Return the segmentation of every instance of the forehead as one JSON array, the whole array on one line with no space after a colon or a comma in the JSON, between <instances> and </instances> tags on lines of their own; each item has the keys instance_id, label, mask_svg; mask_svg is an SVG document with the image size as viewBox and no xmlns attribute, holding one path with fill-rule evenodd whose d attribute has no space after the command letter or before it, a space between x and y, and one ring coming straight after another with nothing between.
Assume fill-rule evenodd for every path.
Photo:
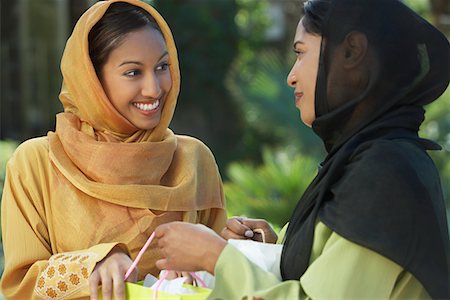
<instances>
[{"instance_id":1,"label":"forehead","mask_svg":"<svg viewBox=\"0 0 450 300\"><path fill-rule=\"evenodd\" d=\"M297 25L295 37L297 40L297 38L301 38L306 34L305 29L302 22L303 19L301 19L298 23Z\"/></svg>"},{"instance_id":2,"label":"forehead","mask_svg":"<svg viewBox=\"0 0 450 300\"><path fill-rule=\"evenodd\" d=\"M297 26L296 33L294 39L294 44L297 42L301 42L307 44L312 42L318 38L320 36L306 32L305 28L303 25L302 20L304 19L301 19L298 24Z\"/></svg>"},{"instance_id":3,"label":"forehead","mask_svg":"<svg viewBox=\"0 0 450 300\"><path fill-rule=\"evenodd\" d=\"M140 29L127 33L122 41L118 47L114 49L111 53L111 58L118 57L139 55L140 56L153 55L161 53L166 51L166 45L163 37L161 33L157 30L149 27L145 27Z\"/></svg>"}]
</instances>

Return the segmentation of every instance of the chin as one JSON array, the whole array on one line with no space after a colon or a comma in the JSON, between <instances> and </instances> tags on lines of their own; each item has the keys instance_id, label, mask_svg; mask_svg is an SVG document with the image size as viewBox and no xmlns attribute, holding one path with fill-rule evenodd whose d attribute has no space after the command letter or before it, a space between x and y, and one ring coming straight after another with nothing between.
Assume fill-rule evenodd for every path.
<instances>
[{"instance_id":1,"label":"chin","mask_svg":"<svg viewBox=\"0 0 450 300\"><path fill-rule=\"evenodd\" d=\"M312 127L312 124L314 120L312 120L309 118L308 118L301 116L301 120L306 126L311 127Z\"/></svg>"},{"instance_id":2,"label":"chin","mask_svg":"<svg viewBox=\"0 0 450 300\"><path fill-rule=\"evenodd\" d=\"M159 120L158 119L158 123L143 123L133 122L133 125L140 130L152 130L159 124Z\"/></svg>"},{"instance_id":3,"label":"chin","mask_svg":"<svg viewBox=\"0 0 450 300\"><path fill-rule=\"evenodd\" d=\"M152 130L158 126L156 125L153 125L149 126L145 126L139 127L140 129L145 130Z\"/></svg>"}]
</instances>

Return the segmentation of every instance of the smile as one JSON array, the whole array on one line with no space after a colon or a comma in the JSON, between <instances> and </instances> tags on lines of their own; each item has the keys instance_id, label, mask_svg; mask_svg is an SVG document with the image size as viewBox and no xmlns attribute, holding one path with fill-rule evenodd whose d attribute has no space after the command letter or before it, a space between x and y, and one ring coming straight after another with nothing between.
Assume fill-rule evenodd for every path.
<instances>
[{"instance_id":1,"label":"smile","mask_svg":"<svg viewBox=\"0 0 450 300\"><path fill-rule=\"evenodd\" d=\"M155 102L147 104L141 103L132 103L135 107L143 111L150 111L154 110L158 108L160 104L160 102L161 101L157 100Z\"/></svg>"},{"instance_id":2,"label":"smile","mask_svg":"<svg viewBox=\"0 0 450 300\"><path fill-rule=\"evenodd\" d=\"M304 95L303 92L296 92L295 95L295 100L297 104L303 96Z\"/></svg>"}]
</instances>

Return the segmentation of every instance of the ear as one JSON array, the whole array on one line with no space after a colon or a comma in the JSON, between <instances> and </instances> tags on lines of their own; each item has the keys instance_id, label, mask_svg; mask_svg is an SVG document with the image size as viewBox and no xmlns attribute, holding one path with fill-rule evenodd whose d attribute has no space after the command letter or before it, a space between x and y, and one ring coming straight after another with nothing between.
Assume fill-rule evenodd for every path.
<instances>
[{"instance_id":1,"label":"ear","mask_svg":"<svg viewBox=\"0 0 450 300\"><path fill-rule=\"evenodd\" d=\"M353 32L348 33L345 38L343 44L345 53L344 62L344 67L348 69L353 68L357 66L363 61L366 56L368 48L368 41L366 35L360 32L356 31L351 31Z\"/></svg>"}]
</instances>

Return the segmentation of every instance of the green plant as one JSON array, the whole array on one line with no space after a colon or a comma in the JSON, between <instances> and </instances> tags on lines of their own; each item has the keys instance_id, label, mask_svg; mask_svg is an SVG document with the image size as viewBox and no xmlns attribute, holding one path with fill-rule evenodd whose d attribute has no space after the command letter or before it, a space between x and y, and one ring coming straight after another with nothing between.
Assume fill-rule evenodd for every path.
<instances>
[{"instance_id":1,"label":"green plant","mask_svg":"<svg viewBox=\"0 0 450 300\"><path fill-rule=\"evenodd\" d=\"M18 142L12 141L4 141L0 140L0 200L2 197L3 187L5 178L6 164L6 163L9 159L18 145ZM1 236L1 226L0 228L0 243L2 239ZM2 264L0 264L0 271L3 270ZM1 258L3 256L1 255L0 255Z\"/></svg>"},{"instance_id":2,"label":"green plant","mask_svg":"<svg viewBox=\"0 0 450 300\"><path fill-rule=\"evenodd\" d=\"M263 165L255 166L248 163L231 163L228 169L228 175L229 181L225 182L224 187L225 194L227 201L227 208L230 215L243 215L254 218L262 218L267 220L280 228L288 221L297 202L317 171L317 162L313 159L307 156L297 153L297 149L292 147L281 151L276 151L265 148L262 153Z\"/></svg>"},{"instance_id":3,"label":"green plant","mask_svg":"<svg viewBox=\"0 0 450 300\"><path fill-rule=\"evenodd\" d=\"M291 60L285 59L277 50L262 50L246 68L244 73L240 64L235 64L228 75L226 84L235 101L240 103L242 114L246 122L247 127L244 141L247 147L258 148L261 144L282 146L293 145L303 153L314 156L324 155L322 144L319 138L307 127L301 121L299 112L294 103L293 89L287 85L286 80Z\"/></svg>"},{"instance_id":4,"label":"green plant","mask_svg":"<svg viewBox=\"0 0 450 300\"><path fill-rule=\"evenodd\" d=\"M431 13L430 0L405 0L404 3L410 7L413 10L420 15L425 18L430 19L431 15Z\"/></svg>"},{"instance_id":5,"label":"green plant","mask_svg":"<svg viewBox=\"0 0 450 300\"><path fill-rule=\"evenodd\" d=\"M6 163L9 159L18 145L18 143L14 141L4 141L0 140L0 200L2 194L5 175Z\"/></svg>"},{"instance_id":6,"label":"green plant","mask_svg":"<svg viewBox=\"0 0 450 300\"><path fill-rule=\"evenodd\" d=\"M442 186L444 193L444 197L446 200L447 206L450 210L450 159L449 161L450 153L450 88L448 88L444 94L437 100L426 107L426 119L421 128L420 135L426 138L428 138L439 143L444 148L440 151L430 151L430 154L435 162L440 173L442 181Z\"/></svg>"},{"instance_id":7,"label":"green plant","mask_svg":"<svg viewBox=\"0 0 450 300\"><path fill-rule=\"evenodd\" d=\"M238 53L239 34L235 19L238 7L235 1L223 0L208 1L188 0L154 0L153 3L169 25L173 33L178 52L181 76L181 88L174 117L171 123L171 127L177 134L185 134L197 137L210 147L216 158L220 169L240 155L241 148L239 144L242 131L238 104L231 101L229 94L223 84L228 70ZM229 141L239 141L233 144Z\"/></svg>"}]
</instances>

